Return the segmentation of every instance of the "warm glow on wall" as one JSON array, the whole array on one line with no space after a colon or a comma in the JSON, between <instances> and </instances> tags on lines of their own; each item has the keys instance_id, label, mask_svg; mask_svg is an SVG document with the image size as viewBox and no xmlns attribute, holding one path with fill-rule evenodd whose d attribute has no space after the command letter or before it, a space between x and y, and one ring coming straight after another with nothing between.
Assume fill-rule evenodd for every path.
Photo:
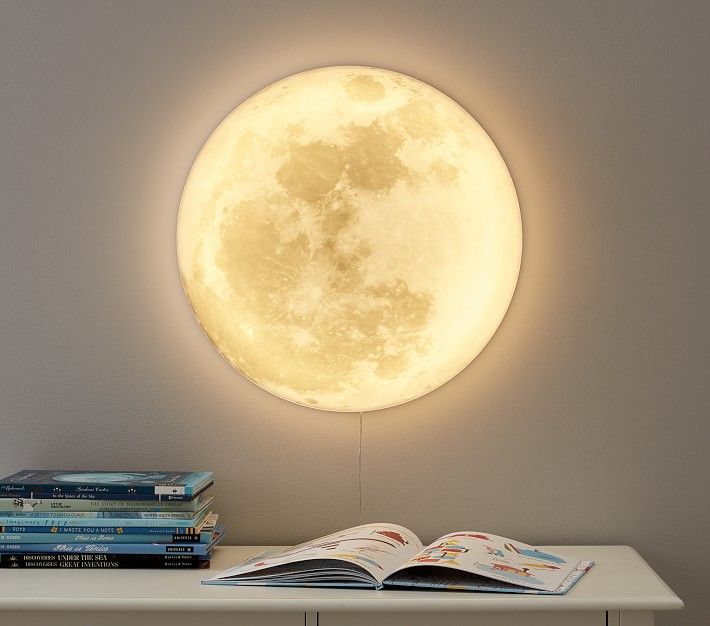
<instances>
[{"instance_id":1,"label":"warm glow on wall","mask_svg":"<svg viewBox=\"0 0 710 626\"><path fill-rule=\"evenodd\" d=\"M238 106L213 133L195 161L182 196L178 225L178 256L183 284L198 321L221 354L239 371L261 387L288 400L313 407L338 411L372 410L406 402L437 388L462 370L485 346L504 317L516 284L521 258L521 220L515 189L503 159L487 134L467 112L441 92L408 76L381 69L361 67L329 67L298 74L272 84Z\"/></svg>"}]
</instances>

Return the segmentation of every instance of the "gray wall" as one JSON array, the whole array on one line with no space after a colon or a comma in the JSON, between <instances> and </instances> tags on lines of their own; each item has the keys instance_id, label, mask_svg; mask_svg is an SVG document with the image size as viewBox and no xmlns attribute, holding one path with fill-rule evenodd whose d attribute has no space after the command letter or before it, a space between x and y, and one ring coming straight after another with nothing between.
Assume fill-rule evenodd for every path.
<instances>
[{"instance_id":1,"label":"gray wall","mask_svg":"<svg viewBox=\"0 0 710 626\"><path fill-rule=\"evenodd\" d=\"M627 543L636 547L689 604L683 615L660 617L659 624L700 624L710 612L707 596L709 435L708 150L708 3L424 2L14 2L0 1L0 421L0 473L25 467L198 468L216 471L219 508L234 543L290 543L361 522L390 520L406 524L428 540L450 529L486 529L536 543ZM211 130L242 99L269 82L303 69L330 64L364 64L388 67L419 77L448 93L483 123L502 151L517 183L524 219L524 257L518 292L497 335L472 365L445 386L415 402L364 416L362 510L358 510L358 415L328 413L288 404L245 381L218 356L193 319L179 283L175 255L176 212L181 188L192 160Z\"/></svg>"}]
</instances>

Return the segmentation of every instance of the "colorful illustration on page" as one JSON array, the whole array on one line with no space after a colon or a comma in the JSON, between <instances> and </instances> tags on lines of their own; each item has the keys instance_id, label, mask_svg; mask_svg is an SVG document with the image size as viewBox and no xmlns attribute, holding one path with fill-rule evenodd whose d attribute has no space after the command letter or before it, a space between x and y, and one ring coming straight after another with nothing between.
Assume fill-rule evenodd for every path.
<instances>
[{"instance_id":1,"label":"colorful illustration on page","mask_svg":"<svg viewBox=\"0 0 710 626\"><path fill-rule=\"evenodd\" d=\"M516 583L542 585L545 584L533 575L527 567L518 568L507 564L500 563L496 563L492 565L477 563L476 566L479 570L492 574L504 577Z\"/></svg>"},{"instance_id":2,"label":"colorful illustration on page","mask_svg":"<svg viewBox=\"0 0 710 626\"><path fill-rule=\"evenodd\" d=\"M366 563L378 568L378 569L382 570L384 569L378 562L371 558L365 556L361 554L347 553L335 553L333 557L347 560L352 561L356 563Z\"/></svg>"},{"instance_id":3,"label":"colorful illustration on page","mask_svg":"<svg viewBox=\"0 0 710 626\"><path fill-rule=\"evenodd\" d=\"M319 559L341 559L357 563L374 575L378 572L387 572L398 565L402 559L421 547L416 537L411 535L403 528L392 525L373 524L353 528L326 536L288 549L276 554L265 555L258 559L231 568L230 575L239 575L243 573L249 573L280 565Z\"/></svg>"},{"instance_id":4,"label":"colorful illustration on page","mask_svg":"<svg viewBox=\"0 0 710 626\"><path fill-rule=\"evenodd\" d=\"M505 557L505 553L500 548L496 548L492 546L486 544L485 549L486 551L489 555L494 556L501 557Z\"/></svg>"},{"instance_id":5,"label":"colorful illustration on page","mask_svg":"<svg viewBox=\"0 0 710 626\"><path fill-rule=\"evenodd\" d=\"M567 562L562 558L556 555L543 552L537 548L533 548L529 546L525 547L511 543L507 543L503 546L509 551L523 556L530 557L559 564L563 564Z\"/></svg>"},{"instance_id":6,"label":"colorful illustration on page","mask_svg":"<svg viewBox=\"0 0 710 626\"><path fill-rule=\"evenodd\" d=\"M460 564L456 559L461 555L468 552L468 548L464 546L458 541L453 539L449 539L435 546L428 548L410 561L422 564L444 564L448 566L459 566Z\"/></svg>"},{"instance_id":7,"label":"colorful illustration on page","mask_svg":"<svg viewBox=\"0 0 710 626\"><path fill-rule=\"evenodd\" d=\"M408 545L409 543L399 532L391 530L376 530L371 534L375 534L383 536L393 540L403 545Z\"/></svg>"}]
</instances>

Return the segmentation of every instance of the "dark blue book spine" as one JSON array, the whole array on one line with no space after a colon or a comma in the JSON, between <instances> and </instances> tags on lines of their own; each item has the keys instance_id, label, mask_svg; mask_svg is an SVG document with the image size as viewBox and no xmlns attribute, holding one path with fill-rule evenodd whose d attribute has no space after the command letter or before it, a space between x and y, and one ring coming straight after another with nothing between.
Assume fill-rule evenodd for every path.
<instances>
[{"instance_id":1,"label":"dark blue book spine","mask_svg":"<svg viewBox=\"0 0 710 626\"><path fill-rule=\"evenodd\" d=\"M100 527L54 526L50 527L46 526L9 526L0 526L0 532L7 533L53 533L60 534L64 533L79 534L151 534L162 535L166 534L173 535L191 535L200 533L193 527L145 527L141 526L129 527Z\"/></svg>"},{"instance_id":2,"label":"dark blue book spine","mask_svg":"<svg viewBox=\"0 0 710 626\"><path fill-rule=\"evenodd\" d=\"M199 534L130 534L101 533L79 534L64 533L60 534L54 533L0 533L0 543L46 544L54 544L59 542L68 543L119 543L123 544L134 543L160 543L164 544L179 543L204 544L211 543L215 534L211 532L203 532Z\"/></svg>"},{"instance_id":3,"label":"dark blue book spine","mask_svg":"<svg viewBox=\"0 0 710 626\"><path fill-rule=\"evenodd\" d=\"M29 494L36 494L41 493L43 498L50 497L50 494L64 494L60 497L65 497L72 494L96 494L98 498L107 495L128 495L132 494L141 495L151 495L155 497L155 486L149 485L139 485L135 486L121 485L100 486L96 485L68 484L55 486L43 484L25 484L21 485L2 483L0 485L0 494L7 494L11 497L29 497Z\"/></svg>"},{"instance_id":4,"label":"dark blue book spine","mask_svg":"<svg viewBox=\"0 0 710 626\"><path fill-rule=\"evenodd\" d=\"M140 569L144 568L157 569L173 569L210 568L209 556L185 555L132 555L110 554L0 554L0 568L69 569Z\"/></svg>"},{"instance_id":5,"label":"dark blue book spine","mask_svg":"<svg viewBox=\"0 0 710 626\"><path fill-rule=\"evenodd\" d=\"M29 544L19 543L0 543L0 554L34 554L38 553L47 554L118 554L151 555L185 554L207 556L212 549L212 544L172 544L150 543L137 544L109 543L82 543Z\"/></svg>"},{"instance_id":6,"label":"dark blue book spine","mask_svg":"<svg viewBox=\"0 0 710 626\"><path fill-rule=\"evenodd\" d=\"M47 499L79 499L98 500L173 501L191 501L213 483L211 483L193 494L175 495L171 494L163 495L157 495L152 491L153 487L131 488L132 489L149 489L147 493L126 491L118 492L73 492L64 490L55 492L50 492L34 490L34 486L24 486L18 489L15 485L11 491L2 491L3 487L8 487L8 485L0 485L0 497Z\"/></svg>"}]
</instances>

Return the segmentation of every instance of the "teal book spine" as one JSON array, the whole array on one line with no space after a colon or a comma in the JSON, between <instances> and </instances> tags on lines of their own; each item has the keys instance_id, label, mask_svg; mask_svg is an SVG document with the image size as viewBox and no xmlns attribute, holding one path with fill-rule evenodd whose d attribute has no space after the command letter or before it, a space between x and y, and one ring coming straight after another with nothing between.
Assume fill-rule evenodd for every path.
<instances>
[{"instance_id":1,"label":"teal book spine","mask_svg":"<svg viewBox=\"0 0 710 626\"><path fill-rule=\"evenodd\" d=\"M21 523L17 524L0 526L0 533L45 534L62 533L75 534L148 534L152 535L191 534L199 533L201 529L194 527L178 527L172 526L168 527L158 526L132 526L115 527L93 526L45 526L25 525Z\"/></svg>"},{"instance_id":2,"label":"teal book spine","mask_svg":"<svg viewBox=\"0 0 710 626\"><path fill-rule=\"evenodd\" d=\"M59 519L83 519L87 520L104 519L119 519L123 520L134 519L152 520L157 519L184 520L191 520L203 512L205 508L211 505L213 498L209 498L204 501L201 509L197 512L191 511L128 511L112 510L90 511L15 511L1 513L4 518L12 518L16 520L33 519L37 518L44 519L50 518Z\"/></svg>"},{"instance_id":3,"label":"teal book spine","mask_svg":"<svg viewBox=\"0 0 710 626\"><path fill-rule=\"evenodd\" d=\"M205 556L211 551L213 544L179 544L135 543L127 544L119 543L115 544L109 543L66 543L42 544L2 543L0 547L0 554L29 554L33 553L50 554L117 554L150 555L184 554Z\"/></svg>"},{"instance_id":4,"label":"teal book spine","mask_svg":"<svg viewBox=\"0 0 710 626\"><path fill-rule=\"evenodd\" d=\"M53 514L69 512L95 512L110 511L133 512L183 513L187 516L193 515L211 502L212 499L203 494L190 501L178 501L122 500L85 499L77 498L72 499L10 498L0 498L0 516L9 513L46 513Z\"/></svg>"},{"instance_id":5,"label":"teal book spine","mask_svg":"<svg viewBox=\"0 0 710 626\"><path fill-rule=\"evenodd\" d=\"M213 537L213 532L203 532L190 534L179 534L175 533L169 534L142 534L86 533L0 533L0 543L44 544L67 543L122 543L126 544L143 543L159 543L163 544L178 543L198 543L205 544L210 543Z\"/></svg>"},{"instance_id":6,"label":"teal book spine","mask_svg":"<svg viewBox=\"0 0 710 626\"><path fill-rule=\"evenodd\" d=\"M118 518L109 516L111 513L101 513L102 517L86 519L86 518L67 517L59 515L43 517L25 516L0 516L0 526L4 527L9 526L65 527L112 527L116 528L127 527L163 527L190 528L198 526L206 516L207 512L199 516L187 519L164 518L122 517Z\"/></svg>"}]
</instances>

